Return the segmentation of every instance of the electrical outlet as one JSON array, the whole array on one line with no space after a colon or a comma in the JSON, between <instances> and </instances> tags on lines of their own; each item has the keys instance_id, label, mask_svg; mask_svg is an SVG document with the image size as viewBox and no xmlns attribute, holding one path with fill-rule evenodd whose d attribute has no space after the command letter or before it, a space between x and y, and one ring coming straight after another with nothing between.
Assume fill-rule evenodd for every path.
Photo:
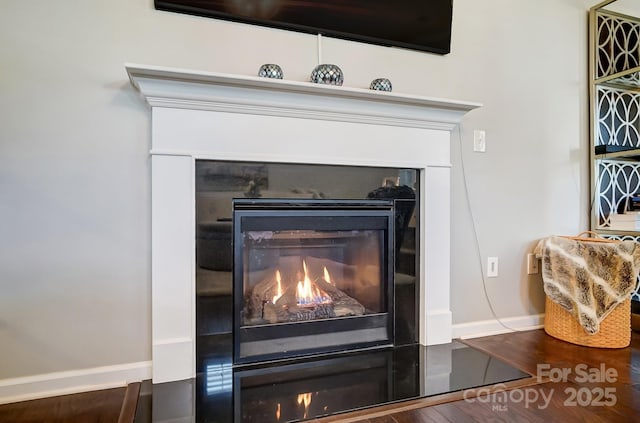
<instances>
[{"instance_id":1,"label":"electrical outlet","mask_svg":"<svg viewBox=\"0 0 640 423\"><path fill-rule=\"evenodd\" d=\"M486 134L484 130L474 130L474 151L477 152L486 152Z\"/></svg>"},{"instance_id":2,"label":"electrical outlet","mask_svg":"<svg viewBox=\"0 0 640 423\"><path fill-rule=\"evenodd\" d=\"M498 257L488 257L487 264L487 277L498 277Z\"/></svg>"},{"instance_id":3,"label":"electrical outlet","mask_svg":"<svg viewBox=\"0 0 640 423\"><path fill-rule=\"evenodd\" d=\"M533 274L537 274L539 271L538 258L533 253L529 253L527 256L527 272L529 275Z\"/></svg>"}]
</instances>

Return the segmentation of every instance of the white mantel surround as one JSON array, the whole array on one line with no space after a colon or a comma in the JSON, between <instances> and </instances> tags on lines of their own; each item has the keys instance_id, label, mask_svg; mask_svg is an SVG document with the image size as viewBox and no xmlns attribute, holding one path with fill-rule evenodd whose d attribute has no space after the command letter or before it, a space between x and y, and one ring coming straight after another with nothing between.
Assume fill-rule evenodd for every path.
<instances>
[{"instance_id":1,"label":"white mantel surround","mask_svg":"<svg viewBox=\"0 0 640 423\"><path fill-rule=\"evenodd\" d=\"M141 65L127 64L126 68L133 86L138 89L151 107L152 129L151 152L152 162L152 338L153 382L158 383L195 377L195 159L375 166L420 169L421 209L419 340L421 344L432 345L450 342L452 337L452 319L450 306L450 133L468 111L481 106L474 103L300 82Z\"/></svg>"}]
</instances>

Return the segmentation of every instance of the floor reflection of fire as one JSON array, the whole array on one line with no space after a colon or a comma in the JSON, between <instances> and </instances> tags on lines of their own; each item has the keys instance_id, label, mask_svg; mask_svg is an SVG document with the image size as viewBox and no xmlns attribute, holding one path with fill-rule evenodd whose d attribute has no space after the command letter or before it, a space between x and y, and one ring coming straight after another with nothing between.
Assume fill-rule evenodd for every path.
<instances>
[{"instance_id":1,"label":"floor reflection of fire","mask_svg":"<svg viewBox=\"0 0 640 423\"><path fill-rule=\"evenodd\" d=\"M309 415L310 406L312 402L313 395L310 391L306 393L302 393L297 395L296 402L299 409L294 415L299 416L302 412L302 418L307 419ZM283 414L281 403L277 403L275 413L276 421L280 421ZM324 411L328 408L325 406ZM288 410L291 412L292 410Z\"/></svg>"},{"instance_id":2,"label":"floor reflection of fire","mask_svg":"<svg viewBox=\"0 0 640 423\"><path fill-rule=\"evenodd\" d=\"M293 322L338 317L364 315L365 307L359 302L337 287L342 282L339 278L335 281L327 265L317 265L312 269L303 258L299 263L299 270L282 268L277 268L266 274L261 281L257 283L245 298L245 305L247 309L244 324L276 323Z\"/></svg>"},{"instance_id":3,"label":"floor reflection of fire","mask_svg":"<svg viewBox=\"0 0 640 423\"><path fill-rule=\"evenodd\" d=\"M312 399L312 393L308 393L298 394L297 401L298 405L300 405L304 406L304 413L303 418L308 418L309 409Z\"/></svg>"}]
</instances>

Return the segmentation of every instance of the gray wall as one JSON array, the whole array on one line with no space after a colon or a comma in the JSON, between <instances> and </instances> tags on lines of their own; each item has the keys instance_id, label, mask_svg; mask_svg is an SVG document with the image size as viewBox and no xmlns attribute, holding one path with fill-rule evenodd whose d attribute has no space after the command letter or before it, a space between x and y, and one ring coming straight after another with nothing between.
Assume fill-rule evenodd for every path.
<instances>
[{"instance_id":1,"label":"gray wall","mask_svg":"<svg viewBox=\"0 0 640 423\"><path fill-rule=\"evenodd\" d=\"M128 62L253 75L262 63L280 63L287 79L305 82L317 59L315 36L156 11L151 0L71 1L3 0L0 18L0 379L150 360L150 112L130 86L123 64ZM588 3L582 0L455 0L452 53L444 56L325 38L323 44L324 61L339 64L345 73L345 86L365 88L374 77L385 76L392 80L396 92L483 102L485 107L470 113L453 137L452 302L454 324L493 319L483 295L481 271L462 179L463 158L482 260L491 255L500 257L500 277L487 280L487 291L500 318L542 313L542 293L540 277L526 277L525 256L538 238L551 234L574 234L588 225L586 14ZM487 130L487 153L471 152L473 128Z\"/></svg>"}]
</instances>

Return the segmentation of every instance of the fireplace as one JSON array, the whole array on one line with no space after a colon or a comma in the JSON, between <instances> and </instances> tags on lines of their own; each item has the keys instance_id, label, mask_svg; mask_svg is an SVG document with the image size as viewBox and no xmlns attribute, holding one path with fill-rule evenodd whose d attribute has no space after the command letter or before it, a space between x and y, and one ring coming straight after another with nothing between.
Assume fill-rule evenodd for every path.
<instances>
[{"instance_id":1,"label":"fireplace","mask_svg":"<svg viewBox=\"0 0 640 423\"><path fill-rule=\"evenodd\" d=\"M481 106L476 103L375 91L360 88L323 86L309 83L142 65L127 64L126 68L133 87L139 91L151 107L151 245L151 343L153 366L153 382L158 383L193 378L196 373L196 265L198 228L196 224L195 187L196 162L200 160L400 168L417 170L419 215L417 244L418 287L420 295L417 299L417 340L424 346L451 342L452 322L450 306L450 133L467 112ZM229 222L211 222L210 228L223 229Z\"/></svg>"},{"instance_id":2,"label":"fireplace","mask_svg":"<svg viewBox=\"0 0 640 423\"><path fill-rule=\"evenodd\" d=\"M205 372L212 360L238 365L416 343L418 338L419 261L420 184L417 170L400 168L197 160L195 164L196 254L196 372Z\"/></svg>"},{"instance_id":3,"label":"fireplace","mask_svg":"<svg viewBox=\"0 0 640 423\"><path fill-rule=\"evenodd\" d=\"M394 216L393 201L387 200L351 201L323 200L249 200L237 199L233 201L234 241L234 362L239 363L252 362L378 346L393 346L394 312L393 232Z\"/></svg>"}]
</instances>

